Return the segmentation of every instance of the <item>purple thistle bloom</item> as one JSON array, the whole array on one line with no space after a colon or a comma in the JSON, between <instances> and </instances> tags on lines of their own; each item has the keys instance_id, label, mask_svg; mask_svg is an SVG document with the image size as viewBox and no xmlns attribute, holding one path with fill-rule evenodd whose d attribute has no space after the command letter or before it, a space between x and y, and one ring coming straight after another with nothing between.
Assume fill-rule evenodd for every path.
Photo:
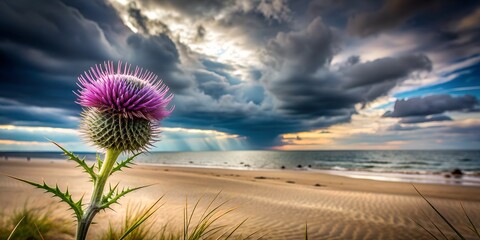
<instances>
[{"instance_id":1,"label":"purple thistle bloom","mask_svg":"<svg viewBox=\"0 0 480 240\"><path fill-rule=\"evenodd\" d=\"M84 72L84 76L78 77L80 90L77 95L79 100L76 102L85 107L90 107L131 118L142 118L151 121L160 120L170 115L174 108L166 109L167 106L173 98L173 94L168 94L169 88L160 81L157 81L158 76L142 68L136 67L134 71L131 71L131 64L125 64L122 67L122 61L118 61L117 70L115 71L113 62L109 61L101 65L95 65L95 68L91 67L89 71Z\"/></svg>"},{"instance_id":2,"label":"purple thistle bloom","mask_svg":"<svg viewBox=\"0 0 480 240\"><path fill-rule=\"evenodd\" d=\"M172 93L168 94L169 88L160 81L157 81L157 76L149 71L137 67L131 72L131 65L119 62L115 72L114 63L109 61L101 65L96 65L79 77L78 103L84 107L80 127L82 132L92 143L101 148L107 150L134 152L147 150L157 139L159 135L158 126L158 121L170 115L174 108L166 109L173 97Z\"/></svg>"}]
</instances>

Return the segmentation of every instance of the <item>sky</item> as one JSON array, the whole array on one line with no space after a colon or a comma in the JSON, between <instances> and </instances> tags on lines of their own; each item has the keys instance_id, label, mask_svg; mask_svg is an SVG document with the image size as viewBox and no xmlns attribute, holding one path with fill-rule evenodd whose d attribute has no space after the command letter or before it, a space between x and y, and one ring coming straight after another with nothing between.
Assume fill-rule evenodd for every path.
<instances>
[{"instance_id":1,"label":"sky","mask_svg":"<svg viewBox=\"0 0 480 240\"><path fill-rule=\"evenodd\" d=\"M331 0L137 0L52 0L48 1L6 0L0 2L0 151L48 151L55 150L49 139L56 141L73 151L97 151L77 131L82 108L76 103L77 77L96 64L121 60L147 69L157 74L175 95L173 102L175 109L171 116L161 122L161 139L150 151L254 150L259 149L290 150L403 149L480 149L480 1L415 0L365 1Z\"/></svg>"}]
</instances>

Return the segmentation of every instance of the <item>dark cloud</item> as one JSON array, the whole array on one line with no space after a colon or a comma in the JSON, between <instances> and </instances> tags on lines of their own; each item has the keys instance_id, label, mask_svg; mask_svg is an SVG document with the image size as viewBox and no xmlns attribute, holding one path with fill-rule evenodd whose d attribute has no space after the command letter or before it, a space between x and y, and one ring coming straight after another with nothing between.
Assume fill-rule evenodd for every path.
<instances>
[{"instance_id":1,"label":"dark cloud","mask_svg":"<svg viewBox=\"0 0 480 240\"><path fill-rule=\"evenodd\" d=\"M448 111L473 111L478 103L478 101L475 96L470 95L458 96L457 97L446 94L439 94L437 95L433 95L422 97L413 97L415 98L396 100L393 111L388 111L382 116L387 117L400 117L423 116L431 115L436 114L441 114Z\"/></svg>"},{"instance_id":2,"label":"dark cloud","mask_svg":"<svg viewBox=\"0 0 480 240\"><path fill-rule=\"evenodd\" d=\"M196 41L200 41L204 39L206 34L206 30L204 26L200 25L198 26L197 27L196 35L195 39Z\"/></svg>"},{"instance_id":3,"label":"dark cloud","mask_svg":"<svg viewBox=\"0 0 480 240\"><path fill-rule=\"evenodd\" d=\"M474 124L470 124L466 125L466 124L448 127L444 132L448 134L454 134L459 135L465 138L470 141L480 141L480 135L478 134L480 131L480 123L476 122L472 123Z\"/></svg>"},{"instance_id":4,"label":"dark cloud","mask_svg":"<svg viewBox=\"0 0 480 240\"><path fill-rule=\"evenodd\" d=\"M348 29L351 34L362 36L367 36L373 34L379 33L379 32L393 28L403 23L408 19L421 10L424 10L438 2L434 0L414 1L416 0L389 0L384 2L380 9L366 12L360 12L350 19L348 23Z\"/></svg>"},{"instance_id":5,"label":"dark cloud","mask_svg":"<svg viewBox=\"0 0 480 240\"><path fill-rule=\"evenodd\" d=\"M191 79L185 76L184 73L180 67L179 53L174 42L164 33L156 35L149 35L133 34L128 37L127 41L128 51L126 53L131 62L144 68L154 70L173 91L173 92L180 93L188 88L192 84Z\"/></svg>"},{"instance_id":6,"label":"dark cloud","mask_svg":"<svg viewBox=\"0 0 480 240\"><path fill-rule=\"evenodd\" d=\"M77 126L78 122L77 118L72 116L76 115L76 111L49 107L40 107L29 105L27 105L11 100L0 98L0 124L8 124L28 126L32 126L65 127L70 127L72 128Z\"/></svg>"},{"instance_id":7,"label":"dark cloud","mask_svg":"<svg viewBox=\"0 0 480 240\"><path fill-rule=\"evenodd\" d=\"M89 66L113 58L118 58L117 46L121 40L117 34L122 32L118 24L113 23L121 20L115 17L113 9L105 10L106 5L94 0L84 4L78 1L69 1L69 3L77 4L81 10L93 7L99 8L104 14L95 18L98 22L89 20L77 9L67 5L60 1L34 2L19 0L21 1L2 1L0 9L0 60L0 75L1 81L0 96L24 104L40 107L47 107L67 109L73 109L75 113L81 109L74 104L75 96L72 92L76 87L76 76ZM106 32L116 34L108 38L100 25L107 26Z\"/></svg>"},{"instance_id":8,"label":"dark cloud","mask_svg":"<svg viewBox=\"0 0 480 240\"><path fill-rule=\"evenodd\" d=\"M396 58L384 58L369 62L361 63L359 58L353 57L338 71L331 70L329 63L336 51L335 41L338 39L333 30L323 24L320 18L315 18L306 29L284 33L279 33L276 38L269 43L268 48L271 58L267 58L267 64L272 68L272 72L264 77L267 88L275 99L279 110L292 117L306 118L317 124L324 122L329 122L330 118L336 117L342 120L349 119L352 114L356 113L355 105L360 103L364 104L386 94L401 81L406 79L411 73L421 70L429 71L431 67L431 61L424 55L409 55Z\"/></svg>"},{"instance_id":9,"label":"dark cloud","mask_svg":"<svg viewBox=\"0 0 480 240\"><path fill-rule=\"evenodd\" d=\"M213 97L213 98L218 99L222 96L228 93L228 89L230 85L228 83L226 78L213 72L208 71L204 70L197 70L194 75L197 83L198 84L198 88L206 94Z\"/></svg>"},{"instance_id":10,"label":"dark cloud","mask_svg":"<svg viewBox=\"0 0 480 240\"><path fill-rule=\"evenodd\" d=\"M246 8L250 10L244 10L240 7L239 9L235 9L216 21L213 25L220 27L222 31L236 37L243 36L248 33L247 37L243 40L253 48L261 46L263 47L269 41L276 36L279 31L288 31L290 28L290 24L285 21L272 21L262 13L250 8Z\"/></svg>"},{"instance_id":11,"label":"dark cloud","mask_svg":"<svg viewBox=\"0 0 480 240\"><path fill-rule=\"evenodd\" d=\"M142 14L141 10L137 7L135 2L131 2L129 5L128 10L129 17L133 19L134 20L133 23L134 23L136 28L138 29L143 33L149 33L149 29L147 27L148 18Z\"/></svg>"},{"instance_id":12,"label":"dark cloud","mask_svg":"<svg viewBox=\"0 0 480 240\"><path fill-rule=\"evenodd\" d=\"M164 23L160 20L152 20L147 17L143 14L141 9L137 6L136 2L131 2L128 4L128 8L127 10L129 18L134 19L131 22L136 29L138 29L139 33L148 34L153 34L170 33L170 30L167 24Z\"/></svg>"},{"instance_id":13,"label":"dark cloud","mask_svg":"<svg viewBox=\"0 0 480 240\"><path fill-rule=\"evenodd\" d=\"M399 123L404 124L412 124L429 122L448 121L452 121L452 118L448 117L450 116L442 115L435 115L433 116L417 116L402 118Z\"/></svg>"},{"instance_id":14,"label":"dark cloud","mask_svg":"<svg viewBox=\"0 0 480 240\"><path fill-rule=\"evenodd\" d=\"M280 134L316 129L350 121L359 108L388 93L399 84L414 77L413 73L432 70L432 64L429 58L417 51L413 54L406 53L364 62L360 56L353 56L341 64L332 66L331 62L344 43L350 43L343 31L353 6L363 10L370 8L374 2L349 4L345 1L240 1L193 1L141 0L125 6L116 3L117 11L107 1L57 0L37 2L22 0L0 1L0 124L12 124L34 126L76 127L80 107L74 103L77 76L92 65L108 60L121 59L148 69L159 75L176 96L174 102L176 109L172 116L162 123L171 126L218 130L246 137L252 148L264 148L281 144ZM220 31L238 44L261 52L262 64L252 67L242 61L225 63L215 58L197 53L166 24L171 21L189 25L192 41L199 44L216 31ZM391 14L391 19L367 26L360 24L358 35L377 33L400 24L427 5L412 6L410 1L402 3L396 1L400 10L392 10L391 3L386 3L377 16L359 17L364 22L385 18L384 12ZM442 120L442 116L422 117L403 118L400 122L405 124ZM145 10L163 9L166 15L154 20L147 17ZM125 19L139 31L135 34L123 23ZM342 9L342 13L335 13L333 9ZM451 41L461 39L456 35Z\"/></svg>"},{"instance_id":15,"label":"dark cloud","mask_svg":"<svg viewBox=\"0 0 480 240\"><path fill-rule=\"evenodd\" d=\"M231 85L235 85L240 84L241 80L234 77L228 72L234 71L234 67L230 65L211 60L207 59L201 59L201 63L206 70L214 73L225 78L228 82Z\"/></svg>"},{"instance_id":16,"label":"dark cloud","mask_svg":"<svg viewBox=\"0 0 480 240\"><path fill-rule=\"evenodd\" d=\"M74 119L79 115L80 107L75 103L76 97L72 91L76 89L77 76L93 65L108 60L122 59L148 68L165 77L172 90L180 92L190 84L179 66L179 55L174 44L168 36L161 34L150 36L134 34L125 26L113 8L103 1L60 1L36 2L11 0L0 2L0 76L1 80L0 95L6 102L0 111L2 124L10 124L67 127L75 127L77 123Z\"/></svg>"},{"instance_id":17,"label":"dark cloud","mask_svg":"<svg viewBox=\"0 0 480 240\"><path fill-rule=\"evenodd\" d=\"M281 69L287 66L291 71L295 71L301 73L311 73L315 71L320 67L330 62L333 56L338 48L336 39L338 40L336 36L329 27L324 24L321 18L315 18L306 28L299 31L283 32L278 33L275 38L268 43L267 49L269 56L274 58L269 60L269 64L273 66L276 69Z\"/></svg>"},{"instance_id":18,"label":"dark cloud","mask_svg":"<svg viewBox=\"0 0 480 240\"><path fill-rule=\"evenodd\" d=\"M42 56L43 52L45 58L54 57L66 60L71 58L79 60L103 59L114 54L114 50L110 45L103 32L95 22L89 21L76 9L70 8L61 2L57 1L50 1L46 4L42 2L33 2L21 0L17 1L3 1L0 4L0 30L1 34L0 39L4 48L9 45L20 46L29 48L31 54L36 54Z\"/></svg>"},{"instance_id":19,"label":"dark cloud","mask_svg":"<svg viewBox=\"0 0 480 240\"><path fill-rule=\"evenodd\" d=\"M424 55L408 55L395 58L384 58L361 64L357 64L349 68L345 69L344 73L349 80L346 84L346 88L351 88L369 85L389 81L395 81L403 78L409 75L410 72L421 70L430 71L432 67L432 64L428 57ZM355 59L349 59L350 62Z\"/></svg>"}]
</instances>

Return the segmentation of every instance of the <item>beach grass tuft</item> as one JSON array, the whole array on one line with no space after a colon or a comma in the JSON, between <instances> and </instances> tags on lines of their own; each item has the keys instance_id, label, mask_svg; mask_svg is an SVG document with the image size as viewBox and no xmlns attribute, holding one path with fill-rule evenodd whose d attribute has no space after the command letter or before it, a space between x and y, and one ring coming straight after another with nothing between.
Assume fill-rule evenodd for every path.
<instances>
[{"instance_id":1,"label":"beach grass tuft","mask_svg":"<svg viewBox=\"0 0 480 240\"><path fill-rule=\"evenodd\" d=\"M122 223L117 224L118 228L110 222L108 230L98 238L102 240L119 240L117 239L130 240L140 239L149 240L154 240L159 239L163 240L178 239L173 235L166 232L166 226L159 230L155 229L154 221L152 221L151 216L163 205L159 203L162 197L150 206L142 206L138 204L134 205L127 205L126 213Z\"/></svg>"},{"instance_id":2,"label":"beach grass tuft","mask_svg":"<svg viewBox=\"0 0 480 240\"><path fill-rule=\"evenodd\" d=\"M260 239L263 237L254 237L258 232L254 232L246 236L239 235L235 235L238 229L245 223L247 219L230 225L222 225L217 223L221 218L234 211L234 208L224 208L227 201L217 203L218 198L219 192L213 199L207 202L205 210L199 211L203 198L200 198L190 207L187 199L186 201L183 213L183 224L182 229L178 229L172 228L169 222L160 227L156 223L154 218L145 219L145 215L150 217L154 212L150 209L157 208L158 201L150 207L144 207L137 205L127 207L127 210L122 224L114 224L110 223L110 228L98 239L105 240L113 240L120 239L131 240L135 239L156 240L198 240L202 239L206 240L251 239ZM130 227L135 225L140 219L144 219L143 224L139 225L127 235L125 234ZM120 225L122 227L114 227Z\"/></svg>"},{"instance_id":3,"label":"beach grass tuft","mask_svg":"<svg viewBox=\"0 0 480 240\"><path fill-rule=\"evenodd\" d=\"M436 233L428 230L427 227L414 220L414 222L418 225L432 237L432 239L442 239L440 238L449 239L457 239L464 240L467 238L460 231L460 230L453 225L432 203L413 185L413 187L415 190L430 207L442 221L444 223L455 233L455 237L447 237L446 232L439 227L440 223L435 223L432 219L428 218L432 224L441 236L442 237L438 237ZM467 228L471 230L475 236L476 239L480 239L480 235L478 229L468 214L463 205L460 203L463 213L468 221Z\"/></svg>"},{"instance_id":4,"label":"beach grass tuft","mask_svg":"<svg viewBox=\"0 0 480 240\"><path fill-rule=\"evenodd\" d=\"M51 209L37 208L32 207L25 204L22 208L14 210L10 216L3 215L0 222L0 239L3 240L11 239L22 240L29 240L58 239L56 240L65 239L69 239L73 237L72 222L66 219L57 216Z\"/></svg>"}]
</instances>

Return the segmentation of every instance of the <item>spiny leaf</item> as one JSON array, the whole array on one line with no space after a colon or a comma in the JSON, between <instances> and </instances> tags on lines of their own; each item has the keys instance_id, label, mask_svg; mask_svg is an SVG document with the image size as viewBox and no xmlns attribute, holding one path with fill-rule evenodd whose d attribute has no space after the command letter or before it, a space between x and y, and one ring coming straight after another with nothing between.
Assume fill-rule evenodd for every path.
<instances>
[{"instance_id":1,"label":"spiny leaf","mask_svg":"<svg viewBox=\"0 0 480 240\"><path fill-rule=\"evenodd\" d=\"M118 192L117 188L118 184L112 189L106 194L108 195L103 196L102 200L102 204L99 208L100 210L103 209L110 208L111 205L117 203L118 205L118 200L123 197L127 194L134 191L150 186L152 185L147 185L134 188L128 188L124 189L120 192Z\"/></svg>"},{"instance_id":2,"label":"spiny leaf","mask_svg":"<svg viewBox=\"0 0 480 240\"><path fill-rule=\"evenodd\" d=\"M142 154L142 152L138 152L140 153L134 154L134 155L130 157L125 160L124 160L119 163L112 169L111 174L115 173L113 172L122 171L120 170L124 167L129 168L131 167L128 165L133 165L136 164L132 162L134 159L136 157L141 154Z\"/></svg>"},{"instance_id":3,"label":"spiny leaf","mask_svg":"<svg viewBox=\"0 0 480 240\"><path fill-rule=\"evenodd\" d=\"M83 198L83 196L79 201L75 202L73 201L72 196L69 192L68 187L64 194L59 188L57 184L56 184L54 188L49 186L43 180L43 184L40 184L29 181L11 176L8 177L10 177L17 180L31 185L40 189L42 189L49 193L50 193L59 198L64 202L68 204L73 211L74 211L78 221L80 221L83 216L82 202Z\"/></svg>"},{"instance_id":4,"label":"spiny leaf","mask_svg":"<svg viewBox=\"0 0 480 240\"><path fill-rule=\"evenodd\" d=\"M101 159L99 154L97 152L96 156L97 164L97 170L99 171L101 169L103 162Z\"/></svg>"},{"instance_id":5,"label":"spiny leaf","mask_svg":"<svg viewBox=\"0 0 480 240\"><path fill-rule=\"evenodd\" d=\"M96 182L97 176L97 175L94 171L94 165L91 166L91 167L85 162L85 158L81 159L80 158L64 148L57 143L53 141L51 141L52 143L62 150L67 157L71 160L75 161L78 165L79 166L83 168L85 172L89 174L93 182Z\"/></svg>"},{"instance_id":6,"label":"spiny leaf","mask_svg":"<svg viewBox=\"0 0 480 240\"><path fill-rule=\"evenodd\" d=\"M105 202L112 198L112 197L115 193L118 187L119 183L116 184L116 185L112 187L110 184L109 189L110 189L109 192L105 195L104 195L102 199L103 199L104 203Z\"/></svg>"}]
</instances>

